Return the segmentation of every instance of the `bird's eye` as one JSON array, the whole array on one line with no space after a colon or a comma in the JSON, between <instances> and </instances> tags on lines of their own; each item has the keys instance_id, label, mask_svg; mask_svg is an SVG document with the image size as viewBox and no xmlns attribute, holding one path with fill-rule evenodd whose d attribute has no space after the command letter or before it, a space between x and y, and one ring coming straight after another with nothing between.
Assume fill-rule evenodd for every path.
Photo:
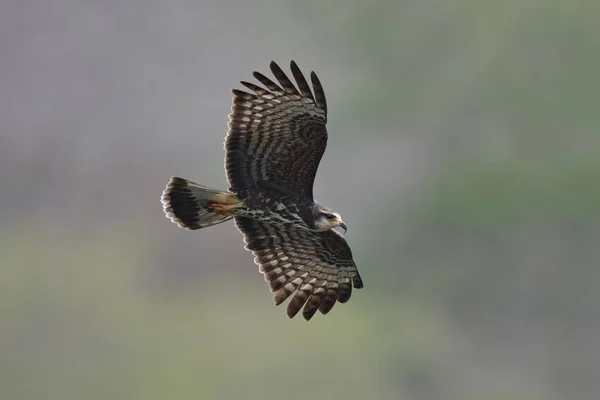
<instances>
[{"instance_id":1,"label":"bird's eye","mask_svg":"<svg viewBox=\"0 0 600 400\"><path fill-rule=\"evenodd\" d=\"M335 215L331 214L327 214L325 215L327 219L331 220L335 219Z\"/></svg>"}]
</instances>

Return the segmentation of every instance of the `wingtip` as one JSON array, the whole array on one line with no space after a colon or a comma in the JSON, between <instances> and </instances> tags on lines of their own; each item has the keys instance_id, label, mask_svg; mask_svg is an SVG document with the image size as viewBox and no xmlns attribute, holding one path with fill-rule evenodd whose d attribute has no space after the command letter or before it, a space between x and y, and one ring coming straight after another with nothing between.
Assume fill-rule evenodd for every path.
<instances>
[{"instance_id":1,"label":"wingtip","mask_svg":"<svg viewBox=\"0 0 600 400\"><path fill-rule=\"evenodd\" d=\"M278 72L283 72L279 65L274 61L273 60L269 62L269 67L272 73L273 73L276 77Z\"/></svg>"},{"instance_id":2,"label":"wingtip","mask_svg":"<svg viewBox=\"0 0 600 400\"><path fill-rule=\"evenodd\" d=\"M317 75L314 71L310 71L312 72L310 74L313 85L319 85L317 86L321 87L320 81Z\"/></svg>"},{"instance_id":3,"label":"wingtip","mask_svg":"<svg viewBox=\"0 0 600 400\"><path fill-rule=\"evenodd\" d=\"M285 74L279 65L273 60L271 60L269 64L269 66L270 70L275 77L282 73Z\"/></svg>"},{"instance_id":4,"label":"wingtip","mask_svg":"<svg viewBox=\"0 0 600 400\"><path fill-rule=\"evenodd\" d=\"M358 289L362 289L364 286L363 282L360 276L356 276L352 278L354 288Z\"/></svg>"},{"instance_id":5,"label":"wingtip","mask_svg":"<svg viewBox=\"0 0 600 400\"><path fill-rule=\"evenodd\" d=\"M315 307L307 310L303 310L302 316L305 321L310 321L315 314L318 309L318 307Z\"/></svg>"}]
</instances>

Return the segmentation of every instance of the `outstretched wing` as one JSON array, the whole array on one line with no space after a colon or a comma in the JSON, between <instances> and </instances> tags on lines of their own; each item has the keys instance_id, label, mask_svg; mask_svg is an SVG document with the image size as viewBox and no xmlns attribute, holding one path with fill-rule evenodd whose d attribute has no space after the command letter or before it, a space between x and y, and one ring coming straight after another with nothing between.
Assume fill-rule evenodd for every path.
<instances>
[{"instance_id":1,"label":"outstretched wing","mask_svg":"<svg viewBox=\"0 0 600 400\"><path fill-rule=\"evenodd\" d=\"M242 84L255 93L248 93L234 89L232 112L229 116L228 132L225 142L226 155L225 160L227 178L232 190L237 193L254 189L269 189L285 193L313 198L312 188L318 166L326 147L327 141L326 121L327 107L323 89L315 73L311 71L311 79L314 95L296 63L291 60L291 70L298 86L297 89L275 62L270 62L270 68L280 85L278 85L259 72L253 74L266 88L242 81Z\"/></svg>"},{"instance_id":2,"label":"outstretched wing","mask_svg":"<svg viewBox=\"0 0 600 400\"><path fill-rule=\"evenodd\" d=\"M302 316L309 321L318 309L323 314L329 313L336 301L344 303L350 299L353 287L358 289L363 287L363 283L353 260L351 250L342 235L333 230L322 232L315 232L300 230L287 230L283 227L267 224L244 217L235 217L236 226L243 234L247 249L252 251L255 256L255 260L273 292L276 306L295 293L287 307L288 318L294 317L304 305Z\"/></svg>"}]
</instances>

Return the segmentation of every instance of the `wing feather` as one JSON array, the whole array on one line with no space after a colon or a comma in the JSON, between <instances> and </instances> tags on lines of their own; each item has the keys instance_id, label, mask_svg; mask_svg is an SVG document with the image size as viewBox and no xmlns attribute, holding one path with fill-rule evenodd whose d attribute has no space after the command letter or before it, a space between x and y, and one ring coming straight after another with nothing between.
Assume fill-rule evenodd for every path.
<instances>
[{"instance_id":1,"label":"wing feather","mask_svg":"<svg viewBox=\"0 0 600 400\"><path fill-rule=\"evenodd\" d=\"M315 101L309 85L308 84L304 76L298 66L294 61L291 61L291 70L300 90L301 95L305 97L314 103Z\"/></svg>"},{"instance_id":2,"label":"wing feather","mask_svg":"<svg viewBox=\"0 0 600 400\"><path fill-rule=\"evenodd\" d=\"M311 72L311 80L315 94L313 95L307 82L296 64L292 60L291 69L298 88L293 83L276 63L272 62L269 66L279 85L259 72L253 72L254 76L264 87L245 81L240 83L254 93L249 93L237 89L231 90L234 96L231 114L229 116L228 132L225 142L226 157L225 164L230 189L238 194L254 190L272 190L279 188L281 193L291 194L312 199L314 181L319 164L327 144L325 96L321 85L315 74Z\"/></svg>"},{"instance_id":3,"label":"wing feather","mask_svg":"<svg viewBox=\"0 0 600 400\"><path fill-rule=\"evenodd\" d=\"M260 96L265 96L269 95L269 91L261 87L250 82L242 81L240 81L240 83ZM238 92L247 94L247 93L234 89L232 91L234 95L238 96ZM273 97L272 95L271 98ZM235 96L234 99L235 101Z\"/></svg>"},{"instance_id":4,"label":"wing feather","mask_svg":"<svg viewBox=\"0 0 600 400\"><path fill-rule=\"evenodd\" d=\"M282 69L273 61L270 63L270 67L273 74L275 76L286 93L288 94L300 96L300 94L294 85L289 79Z\"/></svg>"},{"instance_id":5,"label":"wing feather","mask_svg":"<svg viewBox=\"0 0 600 400\"><path fill-rule=\"evenodd\" d=\"M326 314L332 309L336 302L345 303L350 299L353 287L357 289L364 286L352 257L351 251L344 238L337 231L315 232L300 230L292 230L243 217L235 217L236 226L244 236L247 249L253 252L255 260L274 294L274 302L278 306L291 297L286 310L288 317L292 318L301 310L304 319L310 320L317 311Z\"/></svg>"},{"instance_id":6,"label":"wing feather","mask_svg":"<svg viewBox=\"0 0 600 400\"><path fill-rule=\"evenodd\" d=\"M261 73L257 71L253 71L253 76L269 89L271 91L276 94L280 95L284 95L285 91L270 79Z\"/></svg>"},{"instance_id":7,"label":"wing feather","mask_svg":"<svg viewBox=\"0 0 600 400\"><path fill-rule=\"evenodd\" d=\"M327 105L325 96L323 88L319 79L317 75L313 72L311 72L311 79L315 93L317 106L324 110L325 114L327 111Z\"/></svg>"}]
</instances>

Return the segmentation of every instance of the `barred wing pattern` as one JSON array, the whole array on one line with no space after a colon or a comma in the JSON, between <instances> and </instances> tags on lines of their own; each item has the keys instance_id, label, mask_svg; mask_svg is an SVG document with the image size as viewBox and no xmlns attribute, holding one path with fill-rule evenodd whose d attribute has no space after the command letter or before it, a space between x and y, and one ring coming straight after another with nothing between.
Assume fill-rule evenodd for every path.
<instances>
[{"instance_id":1,"label":"barred wing pattern","mask_svg":"<svg viewBox=\"0 0 600 400\"><path fill-rule=\"evenodd\" d=\"M276 306L295 293L287 306L287 316L292 319L304 305L302 314L305 320L310 320L317 310L326 315L337 302L344 303L350 299L353 287L357 289L364 287L362 281L352 257L351 251L342 235L333 230L322 232L315 232L303 230L287 230L280 226L270 225L244 217L235 217L235 224L244 235L247 249L252 251L255 256L255 260L273 292Z\"/></svg>"},{"instance_id":2,"label":"barred wing pattern","mask_svg":"<svg viewBox=\"0 0 600 400\"><path fill-rule=\"evenodd\" d=\"M232 111L229 117L229 128L224 147L226 152L225 163L227 178L232 191L242 195L245 190L256 190L273 189L303 197L313 198L312 188L317 169L327 144L327 132L325 126L327 118L327 107L324 92L320 82L315 73L311 71L311 80L314 96L307 82L296 63L292 61L290 67L299 88L296 88L279 66L271 61L270 68L279 85L257 71L253 75L266 89L249 82L240 82L254 93L248 93L234 89Z\"/></svg>"}]
</instances>

